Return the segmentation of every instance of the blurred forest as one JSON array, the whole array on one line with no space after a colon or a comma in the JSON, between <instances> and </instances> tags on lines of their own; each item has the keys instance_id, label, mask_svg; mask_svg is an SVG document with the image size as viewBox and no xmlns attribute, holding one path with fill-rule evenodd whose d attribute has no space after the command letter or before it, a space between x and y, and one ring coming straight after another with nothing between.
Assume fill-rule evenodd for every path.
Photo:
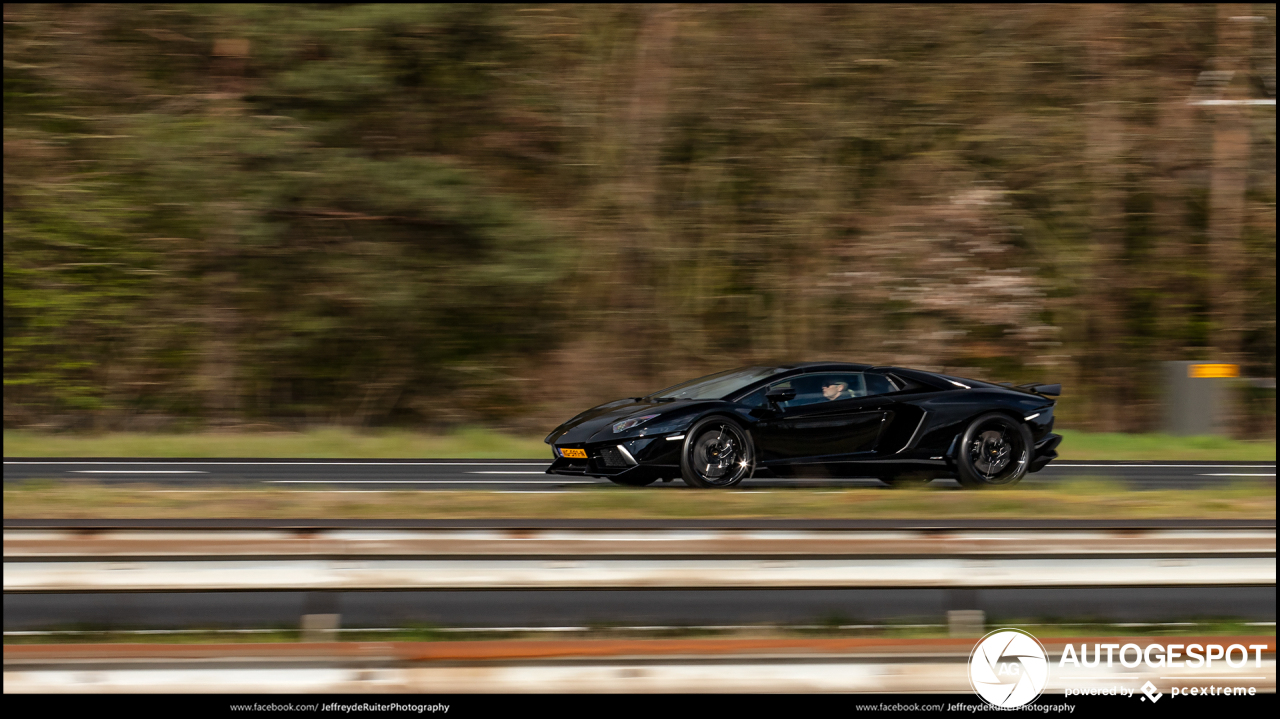
<instances>
[{"instance_id":1,"label":"blurred forest","mask_svg":"<svg viewBox=\"0 0 1280 719\"><path fill-rule=\"evenodd\" d=\"M330 424L435 428L470 423L542 432L587 406L733 366L782 360L846 360L920 367L991 380L1063 382L1062 424L1110 432L1159 428L1160 360L1239 361L1244 377L1276 376L1275 107L1202 101L1275 98L1275 5L748 5L6 5L4 19L4 421L6 427L149 429ZM1274 436L1274 393L1238 411L1237 436Z\"/></svg>"}]
</instances>

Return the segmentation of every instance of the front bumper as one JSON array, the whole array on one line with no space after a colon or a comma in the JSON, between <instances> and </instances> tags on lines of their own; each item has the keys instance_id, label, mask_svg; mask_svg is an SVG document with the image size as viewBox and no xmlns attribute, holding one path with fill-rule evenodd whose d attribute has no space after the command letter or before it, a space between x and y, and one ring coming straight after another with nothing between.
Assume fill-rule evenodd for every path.
<instances>
[{"instance_id":1,"label":"front bumper","mask_svg":"<svg viewBox=\"0 0 1280 719\"><path fill-rule=\"evenodd\" d=\"M620 477L642 476L647 473L665 476L679 472L679 456L682 445L683 433L671 433L667 435L598 442L557 444L553 446L554 461L546 473L573 476ZM562 457L561 449L583 449L587 455L586 459Z\"/></svg>"}]
</instances>

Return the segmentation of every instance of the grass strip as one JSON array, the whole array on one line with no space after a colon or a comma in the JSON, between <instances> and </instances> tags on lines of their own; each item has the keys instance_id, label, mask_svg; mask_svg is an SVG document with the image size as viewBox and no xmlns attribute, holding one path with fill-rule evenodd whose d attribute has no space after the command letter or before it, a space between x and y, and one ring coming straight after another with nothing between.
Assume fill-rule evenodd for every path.
<instances>
[{"instance_id":1,"label":"grass strip","mask_svg":"<svg viewBox=\"0 0 1280 719\"><path fill-rule=\"evenodd\" d=\"M1272 519L1276 517L1275 484L1241 482L1208 489L1131 491L1104 479L1079 479L1056 485L993 491L967 491L945 486L894 490L871 488L706 492L696 490L605 487L550 493L475 491L347 491L261 488L176 489L149 485L105 485L89 481L37 480L6 486L4 493L5 518L71 519L188 518L339 519L343 518L420 519L702 519L1033 518L1132 519L1195 518L1218 519Z\"/></svg>"},{"instance_id":2,"label":"grass strip","mask_svg":"<svg viewBox=\"0 0 1280 719\"><path fill-rule=\"evenodd\" d=\"M1162 434L1088 433L1069 430L1060 430L1064 438L1059 450L1061 460L1140 461L1276 461L1276 441L1242 441L1216 436L1179 437Z\"/></svg>"},{"instance_id":3,"label":"grass strip","mask_svg":"<svg viewBox=\"0 0 1280 719\"><path fill-rule=\"evenodd\" d=\"M111 433L91 434L47 434L18 431L4 431L5 457L289 458L308 459L344 458L359 459L395 458L544 459L550 461L552 453L541 437L514 436L482 428L464 428L444 435L405 431L360 431L344 428L328 427L301 432L259 431L202 432L178 434Z\"/></svg>"}]
</instances>

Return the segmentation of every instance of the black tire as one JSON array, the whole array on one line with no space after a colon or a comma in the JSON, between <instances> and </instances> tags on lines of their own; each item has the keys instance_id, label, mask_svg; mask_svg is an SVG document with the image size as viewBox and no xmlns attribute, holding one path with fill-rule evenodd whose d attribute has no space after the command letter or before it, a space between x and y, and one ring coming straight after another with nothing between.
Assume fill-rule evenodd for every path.
<instances>
[{"instance_id":1,"label":"black tire","mask_svg":"<svg viewBox=\"0 0 1280 719\"><path fill-rule=\"evenodd\" d=\"M607 478L615 484L623 486L636 487L641 487L646 486L658 481L659 477L655 476L645 477L623 477L611 476Z\"/></svg>"},{"instance_id":2,"label":"black tire","mask_svg":"<svg viewBox=\"0 0 1280 719\"><path fill-rule=\"evenodd\" d=\"M1012 486L1022 480L1029 468L1033 449L1033 438L1026 424L1010 416L999 413L990 413L976 418L966 430L962 438L956 460L958 482L968 488L988 488Z\"/></svg>"},{"instance_id":3,"label":"black tire","mask_svg":"<svg viewBox=\"0 0 1280 719\"><path fill-rule=\"evenodd\" d=\"M733 420L722 416L712 416L695 423L686 434L681 456L681 473L683 481L690 487L701 488L728 488L736 486L753 474L755 457L753 444L748 432Z\"/></svg>"}]
</instances>

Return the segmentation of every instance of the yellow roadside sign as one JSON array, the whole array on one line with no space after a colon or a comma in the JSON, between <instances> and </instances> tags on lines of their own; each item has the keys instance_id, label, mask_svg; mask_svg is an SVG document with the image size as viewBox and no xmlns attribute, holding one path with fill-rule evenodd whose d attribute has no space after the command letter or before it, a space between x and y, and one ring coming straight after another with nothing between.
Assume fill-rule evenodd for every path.
<instances>
[{"instance_id":1,"label":"yellow roadside sign","mask_svg":"<svg viewBox=\"0 0 1280 719\"><path fill-rule=\"evenodd\" d=\"M1239 366L1234 364L1192 364L1188 366L1188 377L1193 378L1234 378L1239 377Z\"/></svg>"}]
</instances>

